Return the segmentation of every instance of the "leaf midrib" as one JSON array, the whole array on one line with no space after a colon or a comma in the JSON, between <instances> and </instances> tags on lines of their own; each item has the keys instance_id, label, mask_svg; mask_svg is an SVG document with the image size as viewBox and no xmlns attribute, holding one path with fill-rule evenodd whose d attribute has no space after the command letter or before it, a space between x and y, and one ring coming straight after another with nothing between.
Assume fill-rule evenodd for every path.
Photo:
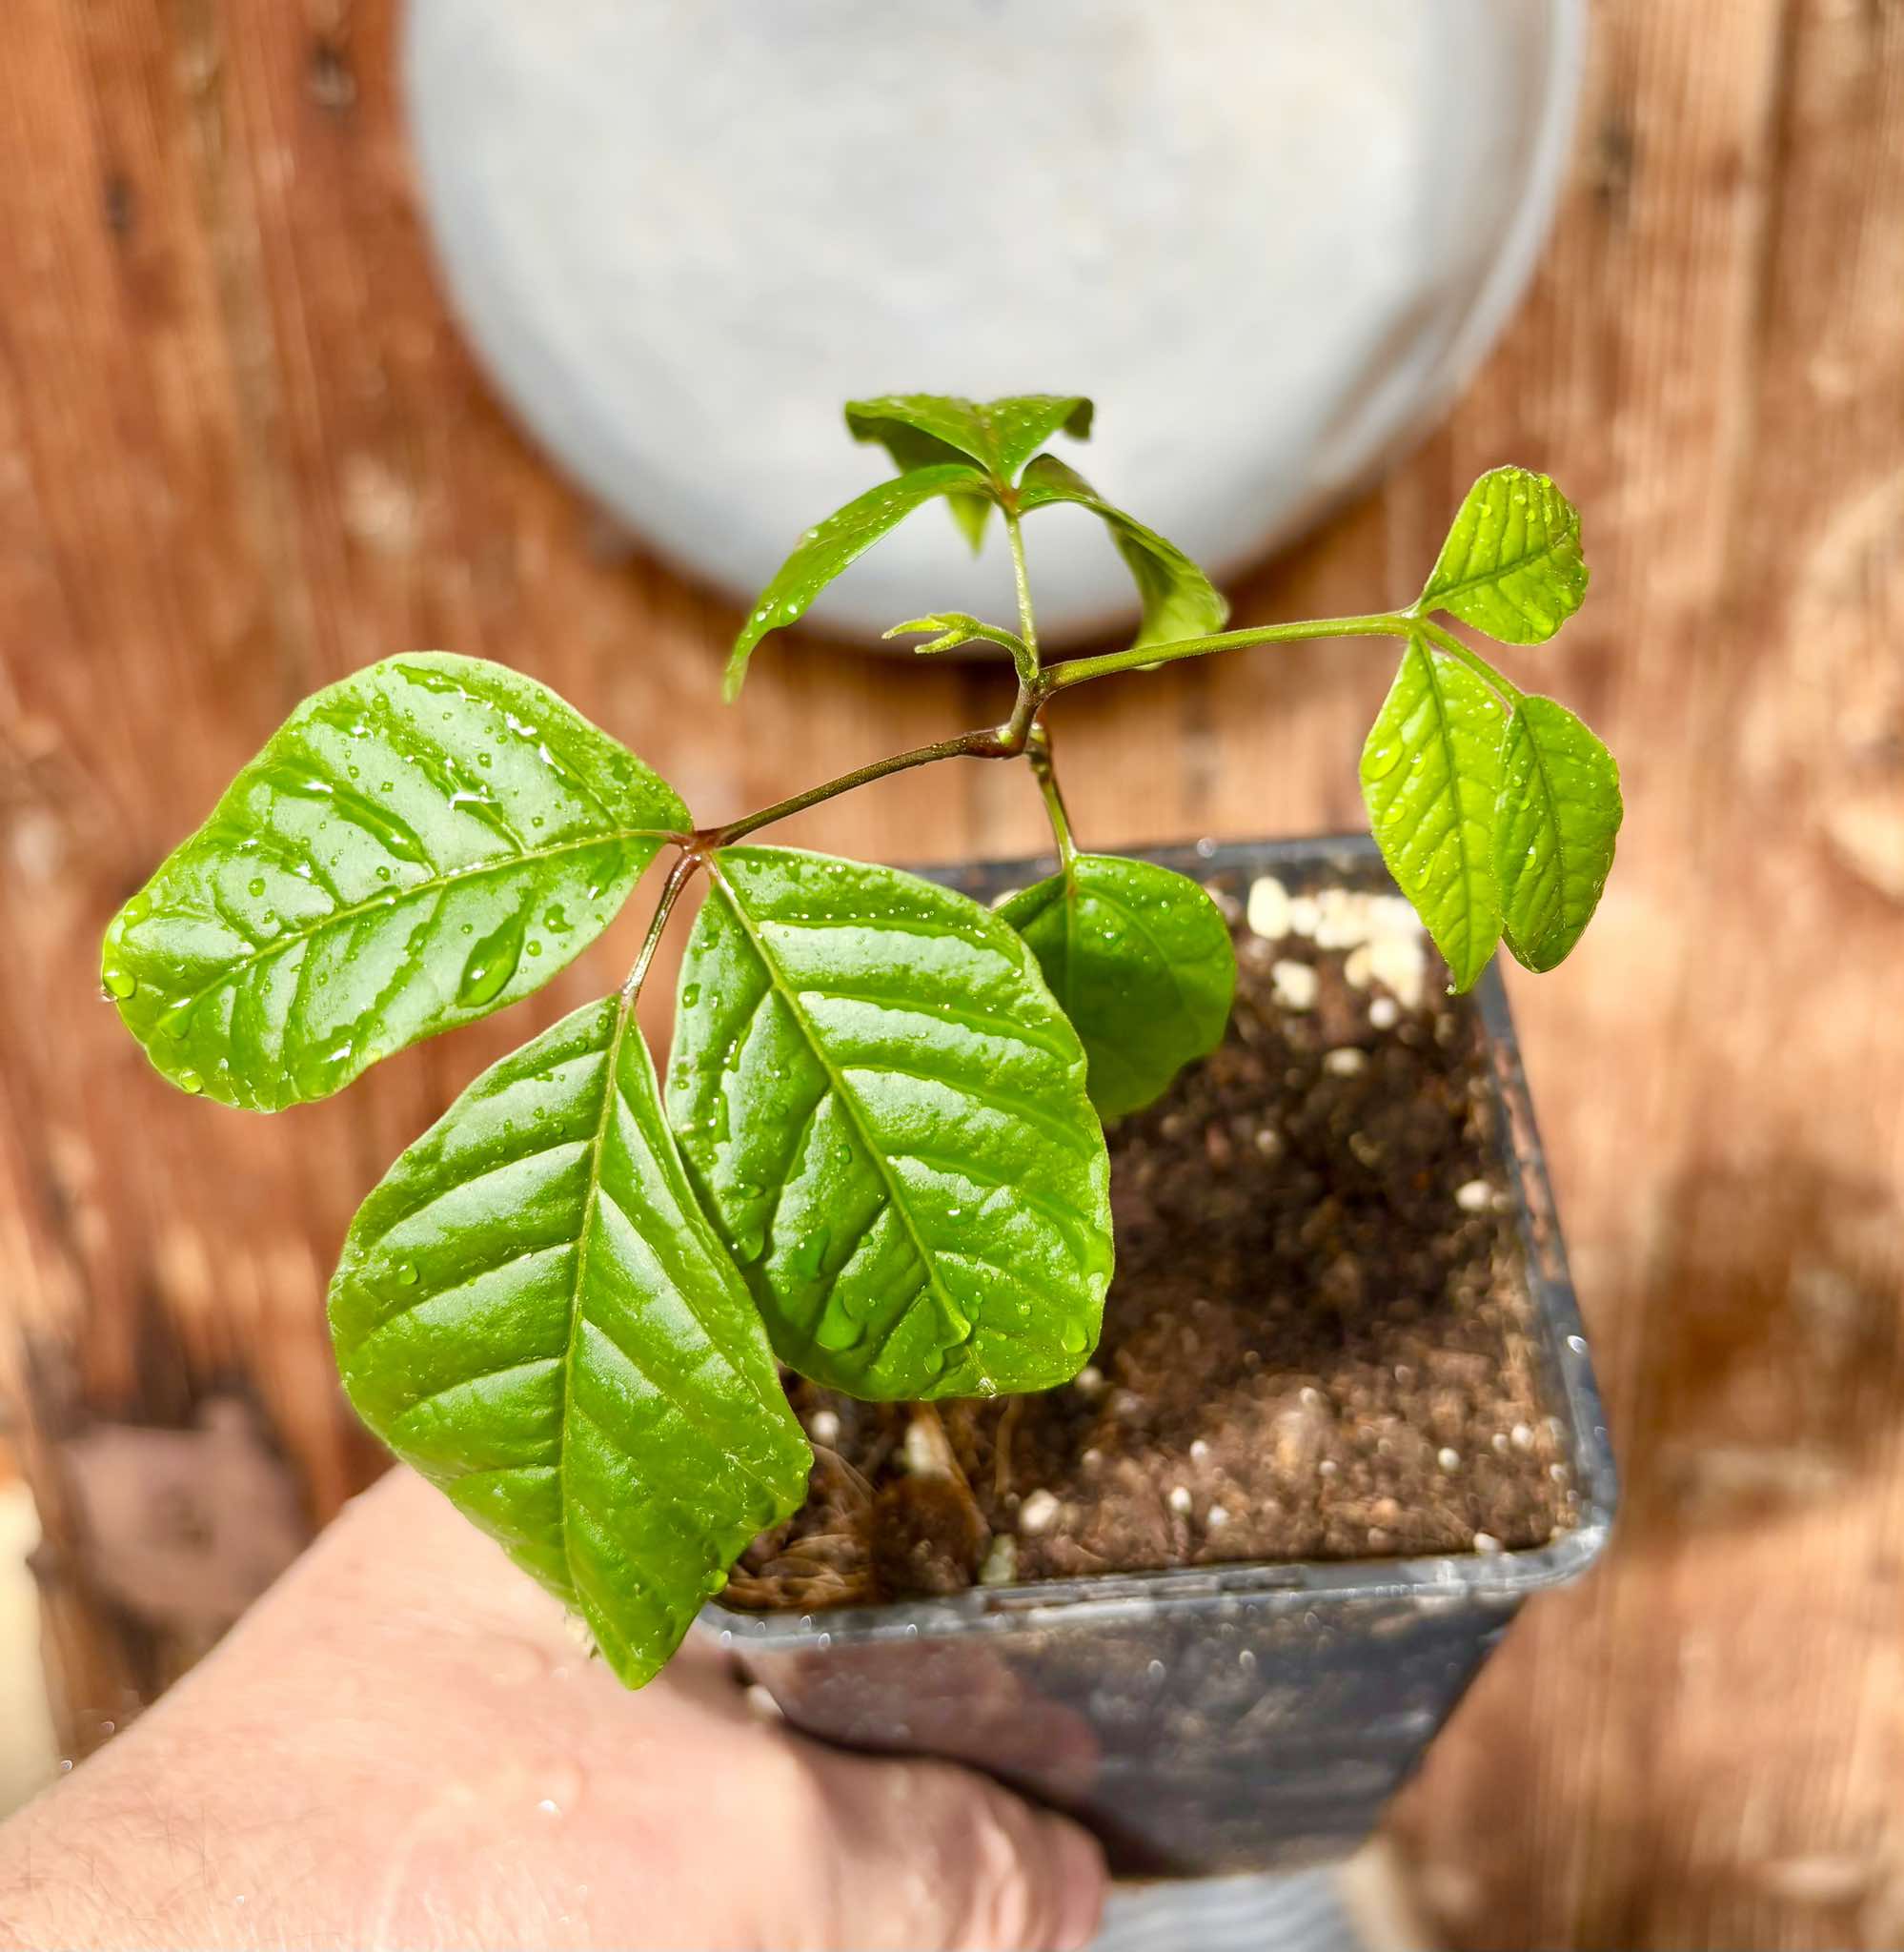
<instances>
[{"instance_id":1,"label":"leaf midrib","mask_svg":"<svg viewBox=\"0 0 1904 1952\"><path fill-rule=\"evenodd\" d=\"M706 863L710 879L719 891L767 973L769 985L778 993L827 1079L831 1091L857 1131L919 1258L925 1282L944 1315L951 1317L965 1312L942 1281L935 1259L919 1231L899 1181L881 1146L867 1127L857 1099L822 1046L812 1022L744 908L733 884L722 871L717 855ZM993 1380L969 1344L967 1353L982 1384Z\"/></svg>"},{"instance_id":2,"label":"leaf midrib","mask_svg":"<svg viewBox=\"0 0 1904 1952\"><path fill-rule=\"evenodd\" d=\"M1422 657L1428 690L1434 704L1437 731L1448 766L1448 795L1452 812L1452 824L1462 864L1464 887L1469 892L1469 899L1464 905L1463 923L1465 943L1469 958L1473 953L1476 930L1473 910L1474 867L1466 831L1460 786L1463 767L1453 742L1447 702L1441 689L1440 673L1432 653L1420 639L1411 640L1410 654ZM1494 882L1492 861L1486 863L1488 881ZM1497 885L1495 891L1497 907L1501 899Z\"/></svg>"},{"instance_id":3,"label":"leaf midrib","mask_svg":"<svg viewBox=\"0 0 1904 1952\"><path fill-rule=\"evenodd\" d=\"M577 1415L588 1415L576 1406L574 1388L577 1353L581 1342L589 1252L601 1190L603 1155L616 1104L620 1100L618 1070L622 1047L633 1013L633 999L625 993L618 998L613 1030L605 1049L601 1094L595 1133L590 1143L584 1201L577 1232L575 1273L571 1291L561 1373L560 1437L557 1453L557 1505L562 1530L562 1556L572 1588L579 1595L582 1587L569 1545L569 1447L571 1427ZM711 1440L716 1451L779 1507L780 1494L753 1462L719 1440L676 1402L672 1407ZM598 1323L591 1325L667 1400L672 1401L660 1385L610 1332ZM728 1365L758 1402L758 1393L737 1362ZM689 1310L719 1353L719 1343L691 1305ZM618 1449L621 1439L590 1417Z\"/></svg>"},{"instance_id":4,"label":"leaf midrib","mask_svg":"<svg viewBox=\"0 0 1904 1952\"><path fill-rule=\"evenodd\" d=\"M1532 565L1552 560L1570 542L1577 546L1579 524L1576 515L1556 533L1550 533L1549 540L1541 549L1521 554L1510 562L1499 563L1492 569L1463 577L1451 582L1437 586L1431 584L1424 599L1432 607L1446 607L1445 599L1501 580L1505 577Z\"/></svg>"},{"instance_id":5,"label":"leaf midrib","mask_svg":"<svg viewBox=\"0 0 1904 1952\"><path fill-rule=\"evenodd\" d=\"M224 966L220 972L188 996L167 999L166 1011L192 1008L218 988L236 981L246 970L294 947L308 943L334 926L347 924L380 908L389 909L406 905L412 897L440 893L450 886L598 847L640 839L666 840L671 830L638 827L613 830L434 876L332 911L307 926L287 932Z\"/></svg>"}]
</instances>

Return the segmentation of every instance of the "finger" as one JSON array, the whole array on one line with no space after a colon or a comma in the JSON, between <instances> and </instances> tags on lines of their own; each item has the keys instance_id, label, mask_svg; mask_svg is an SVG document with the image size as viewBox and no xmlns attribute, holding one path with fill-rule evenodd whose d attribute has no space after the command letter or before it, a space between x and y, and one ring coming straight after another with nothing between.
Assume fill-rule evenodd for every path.
<instances>
[{"instance_id":1,"label":"finger","mask_svg":"<svg viewBox=\"0 0 1904 1952\"><path fill-rule=\"evenodd\" d=\"M822 1898L835 1935L824 1942L874 1947L943 1948L943 1952L1043 1952L1084 1946L1096 1932L1105 1889L1102 1852L1086 1832L1065 1819L1038 1810L981 1776L947 1763L881 1760L817 1751L812 1768L826 1812L834 1860Z\"/></svg>"}]
</instances>

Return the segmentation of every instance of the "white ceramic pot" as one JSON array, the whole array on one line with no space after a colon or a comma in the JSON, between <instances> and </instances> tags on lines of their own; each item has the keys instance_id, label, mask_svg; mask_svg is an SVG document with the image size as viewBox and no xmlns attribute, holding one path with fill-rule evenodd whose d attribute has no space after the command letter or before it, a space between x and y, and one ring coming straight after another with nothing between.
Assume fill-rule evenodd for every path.
<instances>
[{"instance_id":1,"label":"white ceramic pot","mask_svg":"<svg viewBox=\"0 0 1904 1952\"><path fill-rule=\"evenodd\" d=\"M1531 270L1564 162L1582 51L1581 0L411 0L405 69L430 224L456 309L506 397L571 474L667 556L740 599L764 582L801 529L885 472L883 454L849 443L839 416L844 397L885 391L1086 391L1100 402L1097 437L1068 456L1100 488L1224 574L1291 536L1362 480L1447 401L1489 346ZM846 574L812 614L822 625L867 634L928 607L1011 614L1010 573L998 540L974 563L942 510L928 507ZM1047 636L1103 628L1130 612L1124 571L1089 516L1056 508L1027 526L1035 589Z\"/></svg>"}]
</instances>

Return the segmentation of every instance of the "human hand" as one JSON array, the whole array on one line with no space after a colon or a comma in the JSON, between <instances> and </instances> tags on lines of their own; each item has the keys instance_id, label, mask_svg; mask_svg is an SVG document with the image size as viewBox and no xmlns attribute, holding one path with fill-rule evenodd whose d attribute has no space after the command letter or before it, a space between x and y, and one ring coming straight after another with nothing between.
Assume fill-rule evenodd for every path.
<instances>
[{"instance_id":1,"label":"human hand","mask_svg":"<svg viewBox=\"0 0 1904 1952\"><path fill-rule=\"evenodd\" d=\"M0 1830L0 1946L235 1946L1075 1947L1093 1935L1104 1891L1102 1857L1084 1831L951 1764L864 1759L809 1743L750 1709L725 1657L692 1637L661 1678L631 1697L581 1649L557 1603L517 1572L430 1487L401 1468L353 1504L205 1661L127 1732Z\"/></svg>"}]
</instances>

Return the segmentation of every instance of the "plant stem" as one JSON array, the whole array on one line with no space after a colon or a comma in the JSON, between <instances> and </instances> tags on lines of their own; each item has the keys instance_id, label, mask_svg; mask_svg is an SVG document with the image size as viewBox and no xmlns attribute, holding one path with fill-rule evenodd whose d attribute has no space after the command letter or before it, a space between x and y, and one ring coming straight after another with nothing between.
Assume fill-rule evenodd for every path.
<instances>
[{"instance_id":1,"label":"plant stem","mask_svg":"<svg viewBox=\"0 0 1904 1952\"><path fill-rule=\"evenodd\" d=\"M1002 726L972 731L864 765L838 778L718 828L699 830L692 838L692 845L701 853L731 845L756 830L871 782L944 759L960 757L1006 758L1022 752L1030 719L1027 714L1023 729L1018 729L1019 713L1016 707L1012 721ZM1021 705L1028 695L1022 687L1020 694Z\"/></svg>"},{"instance_id":2,"label":"plant stem","mask_svg":"<svg viewBox=\"0 0 1904 1952\"><path fill-rule=\"evenodd\" d=\"M1005 517L1017 578L1026 657L1011 716L1004 723L942 740L868 764L730 823L676 838L693 855L701 856L734 844L760 829L872 782L925 764L951 758L1011 759L1032 747L1040 713L1052 695L1096 678L1262 643L1303 641L1333 637L1406 637L1423 629L1439 639L1448 635L1404 612L1299 621L1257 627L1073 661L1046 669L1038 668L1035 630L1017 515L1007 509ZM1054 781L1039 776L1063 850L1070 836ZM1517 696L1508 682L1450 637L1452 653L1480 667L1509 696Z\"/></svg>"},{"instance_id":3,"label":"plant stem","mask_svg":"<svg viewBox=\"0 0 1904 1952\"><path fill-rule=\"evenodd\" d=\"M1012 500L1003 503L1003 515L1012 559L1021 625L1021 635L1025 648L1029 670L1021 669L1021 681L1036 680L1040 667L1040 657L1019 514Z\"/></svg>"},{"instance_id":4,"label":"plant stem","mask_svg":"<svg viewBox=\"0 0 1904 1952\"><path fill-rule=\"evenodd\" d=\"M641 947L620 991L620 1006L624 1016L636 1003L673 909L688 883L704 863L700 852L690 849L679 854L669 870Z\"/></svg>"},{"instance_id":5,"label":"plant stem","mask_svg":"<svg viewBox=\"0 0 1904 1952\"><path fill-rule=\"evenodd\" d=\"M1027 741L1026 751L1028 762L1041 792L1053 834L1062 866L1068 869L1078 851L1055 770L1048 730L1042 724L1034 724Z\"/></svg>"},{"instance_id":6,"label":"plant stem","mask_svg":"<svg viewBox=\"0 0 1904 1952\"><path fill-rule=\"evenodd\" d=\"M1043 673L1040 681L1041 702L1056 692L1102 677L1262 643L1301 641L1332 637L1365 636L1408 637L1411 621L1402 613L1387 613L1266 625L1071 661Z\"/></svg>"}]
</instances>

